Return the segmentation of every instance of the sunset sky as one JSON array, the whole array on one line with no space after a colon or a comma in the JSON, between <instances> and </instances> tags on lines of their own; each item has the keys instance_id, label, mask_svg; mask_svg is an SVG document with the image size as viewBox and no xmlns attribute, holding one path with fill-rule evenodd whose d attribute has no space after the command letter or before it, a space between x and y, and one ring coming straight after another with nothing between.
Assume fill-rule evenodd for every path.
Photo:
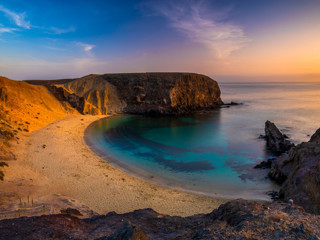
<instances>
[{"instance_id":1,"label":"sunset sky","mask_svg":"<svg viewBox=\"0 0 320 240\"><path fill-rule=\"evenodd\" d=\"M78 77L92 73L171 71L195 72L226 80L243 79L259 76L287 76L282 79L290 79L292 75L307 76L315 80L320 74L320 0L227 0L189 1L170 0L147 1L55 0L1 0L0 5L0 75L15 79L48 79Z\"/></svg>"}]
</instances>

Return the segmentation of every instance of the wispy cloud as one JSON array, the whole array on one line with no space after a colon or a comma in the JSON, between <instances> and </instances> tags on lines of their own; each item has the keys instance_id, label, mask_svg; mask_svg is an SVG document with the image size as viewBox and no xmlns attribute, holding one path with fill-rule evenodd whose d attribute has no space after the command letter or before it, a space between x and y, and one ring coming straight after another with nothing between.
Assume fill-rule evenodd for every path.
<instances>
[{"instance_id":1,"label":"wispy cloud","mask_svg":"<svg viewBox=\"0 0 320 240\"><path fill-rule=\"evenodd\" d=\"M203 44L210 49L220 58L226 58L234 51L242 47L251 40L247 37L241 27L229 22L221 20L221 16L214 18L215 13L213 12L210 18L203 13L207 10L203 4L203 1L187 1L188 4L179 4L179 2L166 2L167 4L154 5L153 7L157 14L162 16L168 19L172 27L184 34L187 38L195 42Z\"/></svg>"},{"instance_id":2,"label":"wispy cloud","mask_svg":"<svg viewBox=\"0 0 320 240\"><path fill-rule=\"evenodd\" d=\"M91 56L92 54L91 50L95 47L95 45L83 43L81 42L77 42L77 45L81 47L83 50L84 51L89 55Z\"/></svg>"},{"instance_id":3,"label":"wispy cloud","mask_svg":"<svg viewBox=\"0 0 320 240\"><path fill-rule=\"evenodd\" d=\"M0 25L0 33L11 33L16 31L19 29L14 28L2 27Z\"/></svg>"},{"instance_id":4,"label":"wispy cloud","mask_svg":"<svg viewBox=\"0 0 320 240\"><path fill-rule=\"evenodd\" d=\"M61 34L69 33L70 32L74 32L76 31L75 27L71 27L73 26L70 27L65 29L54 27L49 28L49 29L52 33L60 35Z\"/></svg>"},{"instance_id":5,"label":"wispy cloud","mask_svg":"<svg viewBox=\"0 0 320 240\"><path fill-rule=\"evenodd\" d=\"M29 21L25 20L26 16L25 13L17 13L10 10L0 5L0 11L4 13L12 20L13 20L16 25L22 28L29 29L31 28L31 25Z\"/></svg>"}]
</instances>

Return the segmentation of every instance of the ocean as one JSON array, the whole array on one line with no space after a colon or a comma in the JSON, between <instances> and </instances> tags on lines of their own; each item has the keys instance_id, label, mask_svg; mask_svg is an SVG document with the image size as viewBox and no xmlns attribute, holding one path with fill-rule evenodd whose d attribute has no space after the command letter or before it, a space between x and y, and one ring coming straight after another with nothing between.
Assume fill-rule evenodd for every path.
<instances>
[{"instance_id":1,"label":"ocean","mask_svg":"<svg viewBox=\"0 0 320 240\"><path fill-rule=\"evenodd\" d=\"M264 124L266 120L272 121L296 144L304 141L308 141L310 137L320 126L320 83L219 83L222 94L222 100L226 103L233 101L242 104L240 105L217 109L207 114L178 117L151 117L131 115L120 115L100 120L90 125L86 132L86 141L93 149L108 161L127 172L157 184L185 191L221 198L231 199L242 198L256 200L271 200L266 192L280 188L267 178L267 170L253 169L256 164L273 156L266 148L266 141L258 137L264 133Z\"/></svg>"}]
</instances>

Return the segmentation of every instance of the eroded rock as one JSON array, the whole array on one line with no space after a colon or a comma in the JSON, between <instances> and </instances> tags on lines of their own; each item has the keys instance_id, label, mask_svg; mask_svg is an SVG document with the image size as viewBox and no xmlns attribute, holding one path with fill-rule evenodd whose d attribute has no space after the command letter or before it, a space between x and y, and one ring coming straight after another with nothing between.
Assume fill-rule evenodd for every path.
<instances>
[{"instance_id":1,"label":"eroded rock","mask_svg":"<svg viewBox=\"0 0 320 240\"><path fill-rule=\"evenodd\" d=\"M304 207L307 211L320 214L320 140L320 129L311 137L310 142L304 142L291 149L288 154L285 154L273 161L269 175L273 179L282 184L280 192L280 196L286 200L293 199L296 204Z\"/></svg>"},{"instance_id":2,"label":"eroded rock","mask_svg":"<svg viewBox=\"0 0 320 240\"><path fill-rule=\"evenodd\" d=\"M280 131L272 121L271 123L268 119L265 124L265 137L267 142L267 146L272 152L276 154L280 154L285 152L291 149L291 148L295 145L286 139L286 138Z\"/></svg>"}]
</instances>

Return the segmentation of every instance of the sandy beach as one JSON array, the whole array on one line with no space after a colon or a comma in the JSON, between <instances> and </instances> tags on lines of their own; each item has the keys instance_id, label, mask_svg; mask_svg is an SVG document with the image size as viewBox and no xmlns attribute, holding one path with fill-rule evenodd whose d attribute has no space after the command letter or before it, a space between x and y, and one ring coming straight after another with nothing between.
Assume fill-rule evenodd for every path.
<instances>
[{"instance_id":1,"label":"sandy beach","mask_svg":"<svg viewBox=\"0 0 320 240\"><path fill-rule=\"evenodd\" d=\"M107 116L71 115L64 119L55 122L22 138L19 143L15 145L15 152L17 160L11 161L9 167L5 171L6 181L2 182L2 209L14 211L20 208L31 209L45 205L47 210L57 214L61 208L70 206L80 209L85 215L89 216L96 213L105 214L111 211L122 213L144 208L151 208L160 213L170 215L187 216L202 213L208 213L226 201L221 199L216 199L162 187L129 174L115 167L92 152L85 142L84 137L84 132L87 126L93 122ZM3 199L7 199L6 204ZM7 208L3 207L7 204Z\"/></svg>"}]
</instances>

